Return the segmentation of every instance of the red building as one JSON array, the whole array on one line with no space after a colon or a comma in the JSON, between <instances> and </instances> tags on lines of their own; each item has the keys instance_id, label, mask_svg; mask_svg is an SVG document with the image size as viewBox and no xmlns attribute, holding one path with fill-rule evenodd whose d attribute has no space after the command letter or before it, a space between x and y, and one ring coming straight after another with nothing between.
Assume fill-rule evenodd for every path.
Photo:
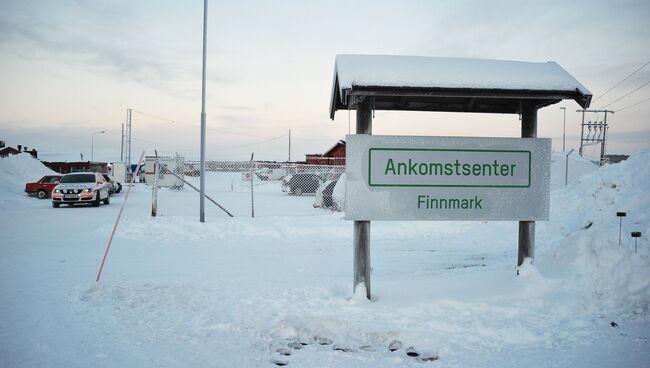
<instances>
[{"instance_id":1,"label":"red building","mask_svg":"<svg viewBox=\"0 0 650 368\"><path fill-rule=\"evenodd\" d=\"M324 153L322 154L306 154L306 164L331 165L346 165L346 142L343 140L339 140L336 144Z\"/></svg>"},{"instance_id":2,"label":"red building","mask_svg":"<svg viewBox=\"0 0 650 368\"><path fill-rule=\"evenodd\" d=\"M108 173L108 163L100 162L80 161L82 162L55 162L41 161L45 166L56 172L63 174L74 172L91 172Z\"/></svg>"}]
</instances>

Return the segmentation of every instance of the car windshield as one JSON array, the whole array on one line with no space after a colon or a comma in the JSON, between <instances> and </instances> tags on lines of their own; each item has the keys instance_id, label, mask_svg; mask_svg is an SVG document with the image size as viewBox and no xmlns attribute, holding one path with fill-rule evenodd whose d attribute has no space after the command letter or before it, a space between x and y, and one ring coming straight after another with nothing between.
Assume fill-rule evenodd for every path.
<instances>
[{"instance_id":1,"label":"car windshield","mask_svg":"<svg viewBox=\"0 0 650 368\"><path fill-rule=\"evenodd\" d=\"M61 179L60 183L94 183L95 181L95 175L93 174L69 174L65 176Z\"/></svg>"}]
</instances>

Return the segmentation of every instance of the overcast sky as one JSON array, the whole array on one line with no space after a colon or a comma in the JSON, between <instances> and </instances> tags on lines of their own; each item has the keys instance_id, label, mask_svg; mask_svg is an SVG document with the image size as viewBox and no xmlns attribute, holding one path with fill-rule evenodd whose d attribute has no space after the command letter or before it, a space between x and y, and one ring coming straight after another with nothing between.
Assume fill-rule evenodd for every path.
<instances>
[{"instance_id":1,"label":"overcast sky","mask_svg":"<svg viewBox=\"0 0 650 368\"><path fill-rule=\"evenodd\" d=\"M335 122L329 120L328 110L335 55L343 53L410 55L482 58L541 62L554 60L594 93L592 108L602 108L650 80L650 65L601 98L604 92L650 60L650 1L364 1L316 1L211 1L208 9L207 159L248 159L253 151L259 159L286 160L288 155L288 130L292 130L292 159L304 159L304 153L321 153L348 133L348 112L338 112ZM45 160L76 160L82 152L89 159L92 133L103 130L107 133L95 135L94 160L119 161L121 128L128 108L133 108L133 156L144 149L168 154L179 152L192 160L198 158L201 91L202 1L62 1L0 1L0 141L37 148ZM517 115L390 112L378 111L373 124L373 134L453 135L460 136L518 136L521 130ZM608 116L611 127L608 153L627 153L650 148L650 100ZM540 110L538 137L552 137L555 151L562 148L562 106L567 107L567 149L579 147L579 105L569 100ZM650 84L607 107L616 111L650 98ZM595 155L595 146L585 152ZM354 128L354 111L350 119Z\"/></svg>"}]
</instances>

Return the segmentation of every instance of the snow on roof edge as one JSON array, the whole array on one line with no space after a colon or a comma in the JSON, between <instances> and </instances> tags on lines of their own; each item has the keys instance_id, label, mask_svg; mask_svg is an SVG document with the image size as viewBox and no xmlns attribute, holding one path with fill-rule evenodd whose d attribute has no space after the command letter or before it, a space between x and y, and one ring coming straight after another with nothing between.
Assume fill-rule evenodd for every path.
<instances>
[{"instance_id":1,"label":"snow on roof edge","mask_svg":"<svg viewBox=\"0 0 650 368\"><path fill-rule=\"evenodd\" d=\"M578 92L586 96L592 96L591 92L556 62L531 62L485 59L415 56L379 55L338 54L335 58L334 75L331 104L335 104L334 95L337 81L339 95L344 97L344 90L362 86L380 86L406 88L459 88L513 90L552 91Z\"/></svg>"}]
</instances>

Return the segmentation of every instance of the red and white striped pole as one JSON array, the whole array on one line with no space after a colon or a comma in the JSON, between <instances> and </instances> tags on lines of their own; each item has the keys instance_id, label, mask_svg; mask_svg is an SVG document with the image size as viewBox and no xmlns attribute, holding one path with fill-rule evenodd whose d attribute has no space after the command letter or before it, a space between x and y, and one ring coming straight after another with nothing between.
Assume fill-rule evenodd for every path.
<instances>
[{"instance_id":1,"label":"red and white striped pole","mask_svg":"<svg viewBox=\"0 0 650 368\"><path fill-rule=\"evenodd\" d=\"M129 194L133 186L141 165L142 161L144 157L145 151L142 152L135 171L135 175L132 174L132 178L131 183L128 189L121 207L113 229L106 248L101 264L96 277L96 282L99 282L102 271L109 251L115 234L123 212L125 205L128 199Z\"/></svg>"}]
</instances>

